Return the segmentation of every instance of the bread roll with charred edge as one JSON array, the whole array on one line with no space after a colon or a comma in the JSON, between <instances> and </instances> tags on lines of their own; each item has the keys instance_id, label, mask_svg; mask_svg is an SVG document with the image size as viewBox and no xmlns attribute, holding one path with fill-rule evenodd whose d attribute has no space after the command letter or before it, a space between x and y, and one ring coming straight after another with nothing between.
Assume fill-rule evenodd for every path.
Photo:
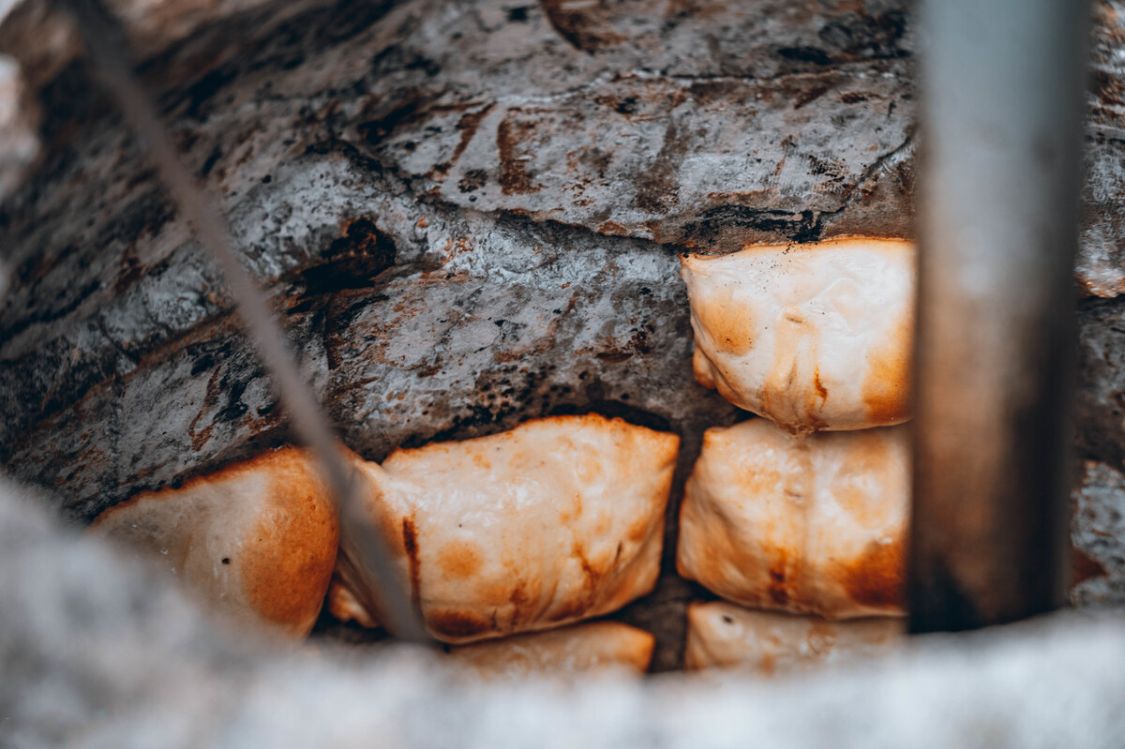
<instances>
[{"instance_id":1,"label":"bread roll with charred edge","mask_svg":"<svg viewBox=\"0 0 1125 749\"><path fill-rule=\"evenodd\" d=\"M709 429L705 434L701 453L688 480L681 509L677 567L682 576L696 580L723 598L746 606L815 614L831 619L903 614L904 549L908 522L910 474L907 427L795 436L762 419L753 419L728 428Z\"/></svg>"},{"instance_id":2,"label":"bread roll with charred edge","mask_svg":"<svg viewBox=\"0 0 1125 749\"><path fill-rule=\"evenodd\" d=\"M128 545L159 561L216 611L241 623L262 625L296 637L307 635L317 618L334 568L339 538L337 515L326 486L320 481L313 458L301 449L283 448L190 481L181 487L142 494L103 513L93 523L93 532Z\"/></svg>"},{"instance_id":3,"label":"bread roll with charred edge","mask_svg":"<svg viewBox=\"0 0 1125 749\"><path fill-rule=\"evenodd\" d=\"M898 647L904 636L904 620L891 618L862 619L844 622L832 622L817 618L748 610L728 603L693 603L688 610L688 629L684 668L691 670L715 668L739 668L753 670L765 675L779 674L873 657Z\"/></svg>"},{"instance_id":4,"label":"bread roll with charred edge","mask_svg":"<svg viewBox=\"0 0 1125 749\"><path fill-rule=\"evenodd\" d=\"M464 441L439 443L392 453L381 467L367 464L370 492L366 500L374 523L390 544L403 583L410 590L432 636L444 642L459 643L549 628L610 612L651 590L658 577L665 511L679 442L678 437L596 415L552 417L530 421L508 432ZM338 574L351 599L362 604L372 621L380 621L378 591L365 589L345 550L340 556ZM347 606L332 605L333 614L348 619ZM334 594L332 604L349 601L341 594Z\"/></svg>"},{"instance_id":5,"label":"bread roll with charred edge","mask_svg":"<svg viewBox=\"0 0 1125 749\"><path fill-rule=\"evenodd\" d=\"M593 622L454 648L451 653L455 659L489 677L522 677L532 675L570 675L608 667L622 667L641 673L648 670L655 639L648 632L617 622Z\"/></svg>"},{"instance_id":6,"label":"bread roll with charred edge","mask_svg":"<svg viewBox=\"0 0 1125 749\"><path fill-rule=\"evenodd\" d=\"M910 367L914 321L915 245L905 240L849 238L811 244L750 246L739 252L722 256L685 255L681 259L681 274L687 285L694 336L693 370L701 385L714 388L731 403L765 417L793 432L860 429L902 423L908 419Z\"/></svg>"}]
</instances>

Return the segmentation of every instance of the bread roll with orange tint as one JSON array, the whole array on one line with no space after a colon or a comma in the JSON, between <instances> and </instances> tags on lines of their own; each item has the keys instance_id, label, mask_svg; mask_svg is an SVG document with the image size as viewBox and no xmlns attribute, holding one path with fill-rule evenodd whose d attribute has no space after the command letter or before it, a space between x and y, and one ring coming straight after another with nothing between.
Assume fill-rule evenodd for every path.
<instances>
[{"instance_id":1,"label":"bread roll with orange tint","mask_svg":"<svg viewBox=\"0 0 1125 749\"><path fill-rule=\"evenodd\" d=\"M752 670L764 675L780 674L874 657L896 648L904 637L904 620L891 618L862 619L843 622L831 622L819 618L748 610L728 603L715 602L691 605L688 610L688 627L685 661L685 669L735 668Z\"/></svg>"},{"instance_id":2,"label":"bread roll with orange tint","mask_svg":"<svg viewBox=\"0 0 1125 749\"><path fill-rule=\"evenodd\" d=\"M609 667L625 668L640 673L647 671L653 651L654 637L647 632L618 622L593 622L454 648L451 656L488 677L524 677L532 675L571 675Z\"/></svg>"},{"instance_id":3,"label":"bread roll with orange tint","mask_svg":"<svg viewBox=\"0 0 1125 749\"><path fill-rule=\"evenodd\" d=\"M596 415L552 417L530 421L510 431L486 437L396 451L380 466L367 465L370 492L366 500L374 523L383 532L396 559L401 581L411 592L433 637L446 642L459 643L548 628L610 612L653 589L658 573L666 506L678 447L678 437ZM346 554L341 554L339 577L350 595L333 594L332 613L347 620L352 601L361 602L372 621L380 621L378 591L365 588Z\"/></svg>"},{"instance_id":4,"label":"bread roll with orange tint","mask_svg":"<svg viewBox=\"0 0 1125 749\"><path fill-rule=\"evenodd\" d=\"M723 598L747 606L813 614L836 619L903 613L903 568L909 506L910 473L908 432L906 427L795 436L760 418L706 432L700 456L687 483L681 511L677 566L682 576L697 581Z\"/></svg>"},{"instance_id":5,"label":"bread roll with orange tint","mask_svg":"<svg viewBox=\"0 0 1125 749\"><path fill-rule=\"evenodd\" d=\"M722 256L685 255L680 269L688 289L694 338L693 370L701 385L715 388L732 404L769 418L790 431L851 430L898 424L909 419L909 361L912 349L915 264L915 245L903 240L848 238L811 244L750 246L739 252Z\"/></svg>"},{"instance_id":6,"label":"bread roll with orange tint","mask_svg":"<svg viewBox=\"0 0 1125 749\"><path fill-rule=\"evenodd\" d=\"M191 481L181 487L142 494L101 514L93 525L93 532L123 543L157 560L215 611L243 624L262 625L298 638L307 634L317 619L334 567L339 537L336 511L308 453L287 447Z\"/></svg>"}]
</instances>

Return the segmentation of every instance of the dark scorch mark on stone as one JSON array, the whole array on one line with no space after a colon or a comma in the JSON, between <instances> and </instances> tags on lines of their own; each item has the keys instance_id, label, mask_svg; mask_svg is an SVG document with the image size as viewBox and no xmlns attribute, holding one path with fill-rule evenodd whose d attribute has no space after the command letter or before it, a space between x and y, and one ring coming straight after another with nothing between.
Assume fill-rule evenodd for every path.
<instances>
[{"instance_id":1,"label":"dark scorch mark on stone","mask_svg":"<svg viewBox=\"0 0 1125 749\"><path fill-rule=\"evenodd\" d=\"M596 4L589 4L578 7L570 7L568 0L540 0L540 4L551 26L559 36L575 49L588 54L592 54L605 47L620 43L624 40L619 34L607 30L609 26L608 15L602 7Z\"/></svg>"},{"instance_id":2,"label":"dark scorch mark on stone","mask_svg":"<svg viewBox=\"0 0 1125 749\"><path fill-rule=\"evenodd\" d=\"M830 65L833 61L823 50L815 47L802 46L798 47L782 47L777 50L778 55L788 60L799 62L804 62L822 66Z\"/></svg>"},{"instance_id":3,"label":"dark scorch mark on stone","mask_svg":"<svg viewBox=\"0 0 1125 749\"><path fill-rule=\"evenodd\" d=\"M423 101L421 97L415 96L394 107L379 117L362 122L357 125L357 129L369 145L377 145L404 123L409 121L419 114Z\"/></svg>"},{"instance_id":4,"label":"dark scorch mark on stone","mask_svg":"<svg viewBox=\"0 0 1125 749\"><path fill-rule=\"evenodd\" d=\"M474 112L466 112L458 121L457 128L461 133L461 137L450 158L450 165L455 164L462 155L476 133L481 121L494 107L494 103L489 103L486 107Z\"/></svg>"},{"instance_id":5,"label":"dark scorch mark on stone","mask_svg":"<svg viewBox=\"0 0 1125 749\"><path fill-rule=\"evenodd\" d=\"M662 213L674 205L679 195L678 167L689 146L690 138L680 133L674 121L669 123L665 131L662 146L654 161L647 171L637 179L635 204L640 209L654 213Z\"/></svg>"},{"instance_id":6,"label":"dark scorch mark on stone","mask_svg":"<svg viewBox=\"0 0 1125 749\"><path fill-rule=\"evenodd\" d=\"M517 152L517 145L534 131L534 124L530 122L521 122L511 117L519 110L511 110L500 124L497 131L497 145L501 169L499 178L502 191L506 195L534 192L537 188L533 184L531 175L527 172L523 159Z\"/></svg>"},{"instance_id":7,"label":"dark scorch mark on stone","mask_svg":"<svg viewBox=\"0 0 1125 749\"><path fill-rule=\"evenodd\" d=\"M395 263L396 247L392 240L378 229L370 219L362 218L354 221L348 226L345 235L334 240L322 254L328 262L305 270L301 275L305 288L302 299L321 295L345 289L365 288L370 286L372 279Z\"/></svg>"},{"instance_id":8,"label":"dark scorch mark on stone","mask_svg":"<svg viewBox=\"0 0 1125 749\"><path fill-rule=\"evenodd\" d=\"M222 156L222 150L220 145L216 144L205 160L201 168L199 173L201 177L205 177L210 174L214 166Z\"/></svg>"},{"instance_id":9,"label":"dark scorch mark on stone","mask_svg":"<svg viewBox=\"0 0 1125 749\"><path fill-rule=\"evenodd\" d=\"M825 45L840 51L850 59L894 59L907 57L911 54L900 46L907 30L907 15L902 9L892 9L876 15L850 14L841 19L828 22L817 34Z\"/></svg>"},{"instance_id":10,"label":"dark scorch mark on stone","mask_svg":"<svg viewBox=\"0 0 1125 749\"><path fill-rule=\"evenodd\" d=\"M713 243L733 228L745 228L780 234L795 242L812 242L820 238L822 231L820 219L811 211L807 210L798 213L775 209L760 208L738 205L721 205L707 210L696 220L684 226L685 239L703 244Z\"/></svg>"},{"instance_id":11,"label":"dark scorch mark on stone","mask_svg":"<svg viewBox=\"0 0 1125 749\"><path fill-rule=\"evenodd\" d=\"M194 83L189 86L166 106L166 114L186 101L186 107L183 112L184 117L196 120L201 122L206 121L208 114L204 106L220 92L223 88L234 80L238 74L238 66L227 63L209 71Z\"/></svg>"},{"instance_id":12,"label":"dark scorch mark on stone","mask_svg":"<svg viewBox=\"0 0 1125 749\"><path fill-rule=\"evenodd\" d=\"M463 193L469 193L478 190L486 184L488 180L488 172L482 169L472 169L465 172L461 179L458 182L458 189Z\"/></svg>"}]
</instances>

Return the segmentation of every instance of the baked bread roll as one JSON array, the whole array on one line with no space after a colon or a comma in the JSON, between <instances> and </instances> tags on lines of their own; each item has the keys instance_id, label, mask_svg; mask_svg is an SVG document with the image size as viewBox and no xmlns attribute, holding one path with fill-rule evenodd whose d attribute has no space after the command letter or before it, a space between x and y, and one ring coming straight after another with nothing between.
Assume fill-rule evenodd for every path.
<instances>
[{"instance_id":1,"label":"baked bread roll","mask_svg":"<svg viewBox=\"0 0 1125 749\"><path fill-rule=\"evenodd\" d=\"M658 576L665 513L678 447L678 437L596 415L541 418L496 435L393 452L381 466L366 464L371 492L367 500L373 522L388 540L403 583L411 592L432 635L443 642L458 643L542 629L608 613L651 590ZM334 591L330 605L338 618L356 618L353 604L360 603L372 622L380 621L378 591L366 589L345 552L337 569L348 595Z\"/></svg>"},{"instance_id":2,"label":"baked bread roll","mask_svg":"<svg viewBox=\"0 0 1125 749\"><path fill-rule=\"evenodd\" d=\"M797 437L762 419L753 419L728 428L712 428L705 433L701 454L688 480L681 509L677 567L683 577L696 580L721 597L746 606L815 614L831 619L903 614L904 550L908 522L910 475L908 430L904 427Z\"/></svg>"},{"instance_id":3,"label":"baked bread roll","mask_svg":"<svg viewBox=\"0 0 1125 749\"><path fill-rule=\"evenodd\" d=\"M793 432L858 429L897 424L908 420L910 359L912 349L915 264L914 244L903 240L849 238L812 244L751 246L739 252L722 256L684 255L680 269L688 291L694 335L693 371L701 385L715 389L733 404L766 417Z\"/></svg>"},{"instance_id":4,"label":"baked bread roll","mask_svg":"<svg viewBox=\"0 0 1125 749\"><path fill-rule=\"evenodd\" d=\"M316 621L334 568L339 538L336 512L325 485L320 481L313 458L303 450L286 447L191 481L182 487L141 494L102 513L93 523L93 532L127 544L158 561L206 602L211 609L240 623L262 625L296 637L307 635Z\"/></svg>"},{"instance_id":5,"label":"baked bread roll","mask_svg":"<svg viewBox=\"0 0 1125 749\"><path fill-rule=\"evenodd\" d=\"M453 648L451 656L488 677L523 677L531 675L570 675L608 667L622 667L641 673L647 671L653 651L654 639L650 633L618 622L594 622Z\"/></svg>"},{"instance_id":6,"label":"baked bread roll","mask_svg":"<svg viewBox=\"0 0 1125 749\"><path fill-rule=\"evenodd\" d=\"M722 602L692 604L688 610L688 626L685 662L685 669L736 668L749 669L765 675L780 674L873 657L896 647L905 635L902 619L886 618L864 619L842 622L830 622L819 618L753 611Z\"/></svg>"}]
</instances>

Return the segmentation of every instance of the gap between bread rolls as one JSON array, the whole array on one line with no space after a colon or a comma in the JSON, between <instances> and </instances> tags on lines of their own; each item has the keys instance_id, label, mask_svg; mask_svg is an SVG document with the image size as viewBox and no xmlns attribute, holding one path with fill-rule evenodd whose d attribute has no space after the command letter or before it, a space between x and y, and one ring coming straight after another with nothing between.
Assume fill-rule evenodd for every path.
<instances>
[{"instance_id":1,"label":"gap between bread rolls","mask_svg":"<svg viewBox=\"0 0 1125 749\"><path fill-rule=\"evenodd\" d=\"M681 508L677 568L682 577L695 580L723 598L746 606L820 615L832 619L903 614L904 561L909 508L910 465L907 427L816 434L805 436L793 435L762 419L752 419L728 428L714 428L705 432L702 451L687 482Z\"/></svg>"},{"instance_id":2,"label":"gap between bread rolls","mask_svg":"<svg viewBox=\"0 0 1125 749\"><path fill-rule=\"evenodd\" d=\"M901 239L856 238L831 239L813 244L755 245L722 257L693 254L681 256L681 274L687 286L694 335L693 370L699 383L717 391L732 404L766 417L790 431L851 430L902 423L909 418L910 367L914 322L915 244Z\"/></svg>"},{"instance_id":3,"label":"gap between bread rolls","mask_svg":"<svg viewBox=\"0 0 1125 749\"><path fill-rule=\"evenodd\" d=\"M394 452L380 465L352 456L362 483L359 493L373 525L388 541L397 571L435 639L454 644L549 628L611 612L652 589L658 577L665 514L679 442L679 437L592 414L535 419L497 435ZM106 511L95 521L94 531L126 542L161 560L214 608L243 620L270 624L296 636L306 635L315 622L335 567L337 582L329 597L330 610L339 617L374 626L379 620L379 591L366 588L345 548L338 556L339 534L335 512L310 453L287 447L191 481L182 487L144 494Z\"/></svg>"},{"instance_id":4,"label":"gap between bread rolls","mask_svg":"<svg viewBox=\"0 0 1125 749\"><path fill-rule=\"evenodd\" d=\"M764 676L802 671L821 666L850 662L883 654L899 646L905 635L904 620L891 618L861 619L842 622L833 622L814 617L754 611L724 602L692 603L688 609L688 625L684 667L689 670L720 668L735 668L753 670Z\"/></svg>"}]
</instances>

